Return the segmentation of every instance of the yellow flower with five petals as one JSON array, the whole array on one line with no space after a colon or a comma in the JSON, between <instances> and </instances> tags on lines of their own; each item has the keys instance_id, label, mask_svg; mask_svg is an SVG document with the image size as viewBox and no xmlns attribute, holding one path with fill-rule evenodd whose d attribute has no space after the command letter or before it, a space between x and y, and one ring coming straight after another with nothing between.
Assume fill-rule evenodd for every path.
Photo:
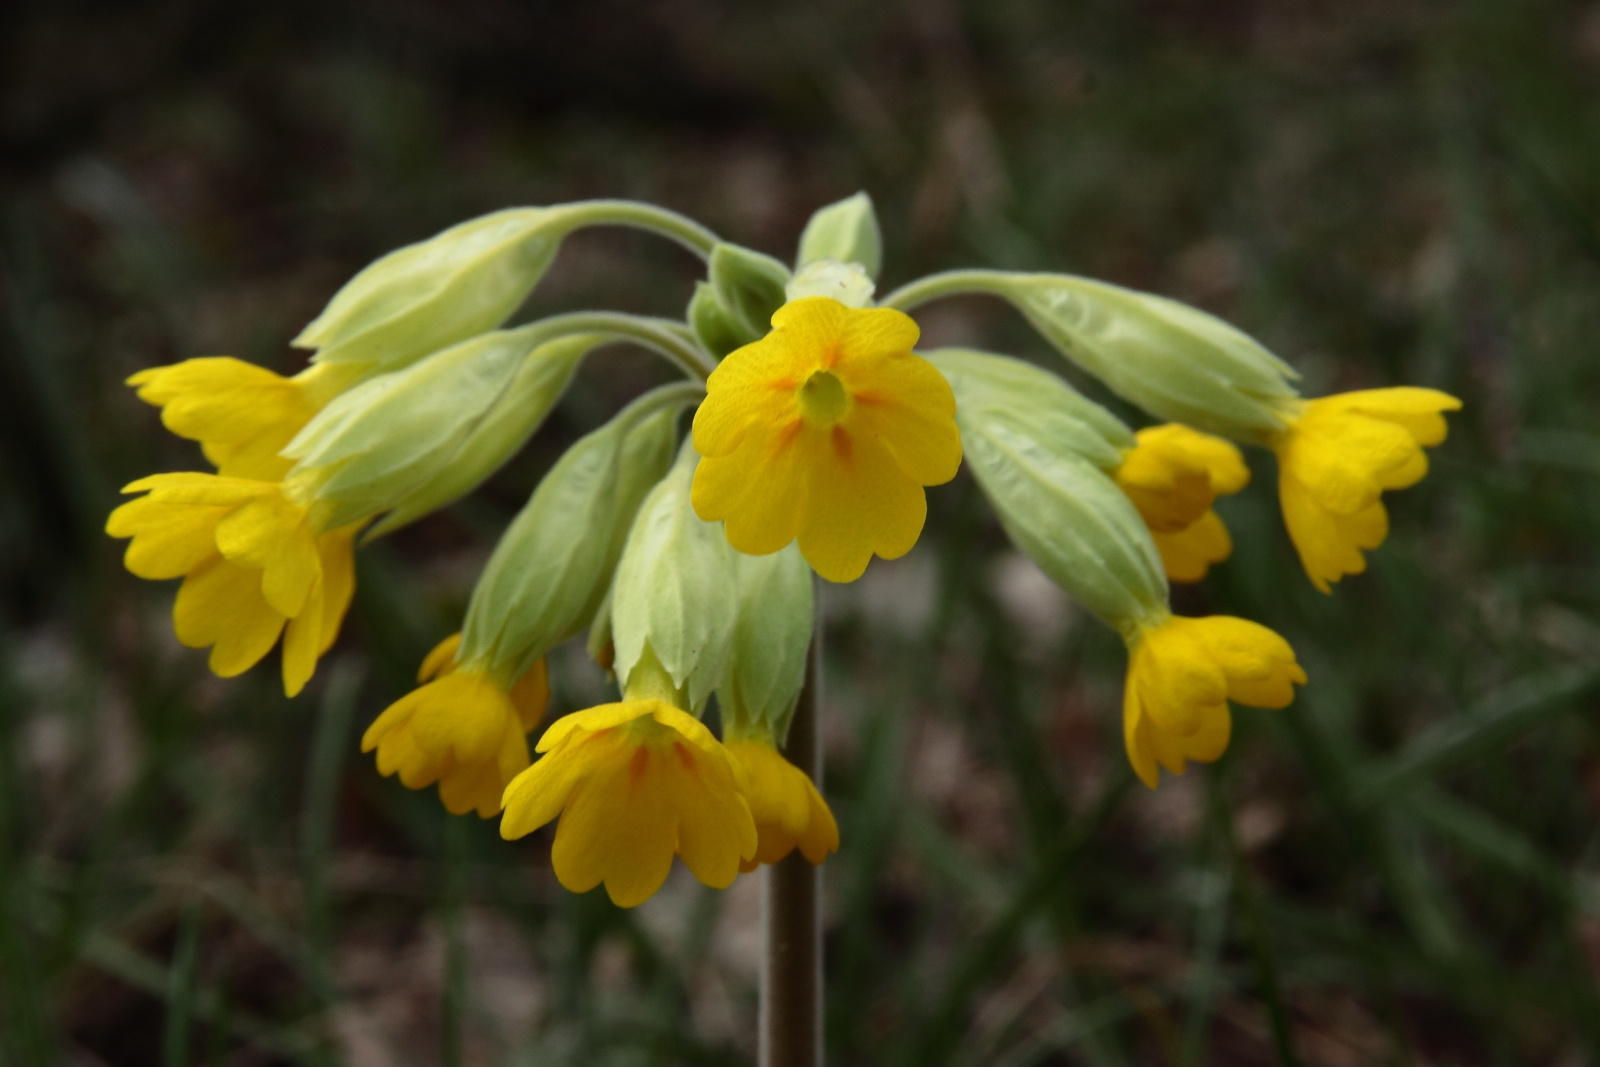
<instances>
[{"instance_id":1,"label":"yellow flower with five petals","mask_svg":"<svg viewBox=\"0 0 1600 1067\"><path fill-rule=\"evenodd\" d=\"M704 885L725 889L757 851L758 836L744 791L743 771L702 722L661 700L646 697L598 706L560 718L545 732L536 749L544 756L516 777L505 790L501 836L509 840L519 838L558 818L551 859L558 882L573 892L585 892L603 883L613 903L630 908L651 897L665 881L675 853Z\"/></svg>"},{"instance_id":2,"label":"yellow flower with five petals","mask_svg":"<svg viewBox=\"0 0 1600 1067\"><path fill-rule=\"evenodd\" d=\"M1188 618L1166 615L1134 627L1128 636L1130 659L1124 694L1124 734L1127 753L1136 774L1150 788L1157 787L1160 766L1174 774L1184 774L1187 760L1212 762L1226 750L1231 734L1230 700L1257 708L1281 708L1293 701L1294 685L1308 681L1289 644L1272 630L1253 622L1229 616Z\"/></svg>"},{"instance_id":3,"label":"yellow flower with five petals","mask_svg":"<svg viewBox=\"0 0 1600 1067\"><path fill-rule=\"evenodd\" d=\"M462 636L458 633L441 641L426 657L418 673L419 688L389 706L367 729L360 745L363 752L377 751L377 766L382 775L396 774L408 789L423 789L437 782L442 803L453 815L475 810L484 819L500 813L503 793L509 782L530 765L526 735L542 721L550 700L546 662L542 656L510 685L484 664L457 664L456 656Z\"/></svg>"},{"instance_id":4,"label":"yellow flower with five petals","mask_svg":"<svg viewBox=\"0 0 1600 1067\"><path fill-rule=\"evenodd\" d=\"M764 556L795 541L817 574L844 583L860 576L873 554L893 560L914 546L926 518L925 487L950 481L959 467L961 452L952 389L936 368L910 351L920 335L915 322L896 310L850 308L828 297L806 297L786 304L773 314L770 334L729 354L709 377L706 396L693 421L693 442L702 457L692 485L692 505L704 521L724 521L728 540L738 551Z\"/></svg>"},{"instance_id":5,"label":"yellow flower with five petals","mask_svg":"<svg viewBox=\"0 0 1600 1067\"><path fill-rule=\"evenodd\" d=\"M124 563L135 576L157 580L183 577L173 610L176 634L187 647L211 647L210 668L221 677L232 677L254 665L284 637L282 672L286 693L296 695L313 674L317 660L335 641L354 590L353 542L359 523L325 532L316 525L307 507L278 483L194 472L153 475L127 485L123 492L146 494L119 507L109 517L106 530L112 537L131 538Z\"/></svg>"},{"instance_id":6,"label":"yellow flower with five petals","mask_svg":"<svg viewBox=\"0 0 1600 1067\"><path fill-rule=\"evenodd\" d=\"M1388 533L1388 516L1380 497L1385 490L1409 487L1424 478L1429 466L1424 448L1442 443L1448 428L1442 412L1460 409L1461 401L1438 390L1413 387L1395 387L1343 393L1302 403L1290 415L1287 428L1271 440L1280 465L1279 496L1286 525L1310 580L1324 594L1345 575L1364 572L1366 565L1362 550L1379 546Z\"/></svg>"},{"instance_id":7,"label":"yellow flower with five petals","mask_svg":"<svg viewBox=\"0 0 1600 1067\"><path fill-rule=\"evenodd\" d=\"M1139 430L1135 447L1127 451L1120 466L1112 472L1114 480L1134 504L1150 530L1169 580L1194 583L1202 579L1210 565L1226 559L1233 548L1227 528L1212 506L1216 497L1240 492L1251 476L1239 450L1226 440L1174 423Z\"/></svg>"}]
</instances>

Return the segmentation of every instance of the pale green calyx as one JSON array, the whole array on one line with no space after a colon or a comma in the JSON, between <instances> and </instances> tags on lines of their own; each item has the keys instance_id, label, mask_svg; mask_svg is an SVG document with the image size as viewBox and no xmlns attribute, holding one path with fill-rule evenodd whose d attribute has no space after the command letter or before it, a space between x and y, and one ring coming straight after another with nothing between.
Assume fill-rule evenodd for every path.
<instances>
[{"instance_id":1,"label":"pale green calyx","mask_svg":"<svg viewBox=\"0 0 1600 1067\"><path fill-rule=\"evenodd\" d=\"M468 430L446 462L440 463L428 478L406 493L367 534L368 539L386 534L450 504L479 486L524 446L547 417L585 355L608 338L597 334L581 334L545 342L528 353L498 396ZM335 478L346 473L342 467Z\"/></svg>"},{"instance_id":2,"label":"pale green calyx","mask_svg":"<svg viewBox=\"0 0 1600 1067\"><path fill-rule=\"evenodd\" d=\"M443 350L405 368L372 378L336 397L303 428L282 454L297 460L296 474L323 468L315 494L333 509L327 521L335 526L385 511L441 473L496 407L515 378L524 377L528 414L536 427L563 392L583 355L602 339L590 335L562 345L539 344L549 331L541 322L514 330L492 331Z\"/></svg>"},{"instance_id":3,"label":"pale green calyx","mask_svg":"<svg viewBox=\"0 0 1600 1067\"><path fill-rule=\"evenodd\" d=\"M1133 432L1107 409L1085 397L1060 377L1021 359L968 349L948 348L921 353L951 382L961 407L975 411L981 409L996 412L1025 427L1029 435L1052 452L1075 453L1107 472L1121 465L1124 451L1137 444Z\"/></svg>"},{"instance_id":4,"label":"pale green calyx","mask_svg":"<svg viewBox=\"0 0 1600 1067\"><path fill-rule=\"evenodd\" d=\"M637 399L605 425L572 445L546 476L500 540L475 588L464 627L458 661L509 665L513 678L552 648L581 631L594 618L609 587L631 523L641 501L671 466L679 412L698 395L691 385L664 386Z\"/></svg>"},{"instance_id":5,"label":"pale green calyx","mask_svg":"<svg viewBox=\"0 0 1600 1067\"><path fill-rule=\"evenodd\" d=\"M782 550L762 557L736 553L738 608L727 668L717 690L726 740L752 736L782 745L805 679L806 661L815 616L812 572L794 543Z\"/></svg>"},{"instance_id":6,"label":"pale green calyx","mask_svg":"<svg viewBox=\"0 0 1600 1067\"><path fill-rule=\"evenodd\" d=\"M1127 431L1050 374L1014 360L960 351L934 353L930 359L946 373L957 398L957 420L965 459L992 504L1009 536L1046 574L1092 612L1121 631L1167 610L1168 590L1161 560L1142 517L1105 471L1121 460L1116 445ZM1031 379L1031 399L1025 403L1004 403L1004 396L1026 390Z\"/></svg>"},{"instance_id":7,"label":"pale green calyx","mask_svg":"<svg viewBox=\"0 0 1600 1067\"><path fill-rule=\"evenodd\" d=\"M825 296L853 309L871 306L875 283L859 263L846 263L831 259L819 259L803 267L786 286L786 298L791 301L814 296Z\"/></svg>"},{"instance_id":8,"label":"pale green calyx","mask_svg":"<svg viewBox=\"0 0 1600 1067\"><path fill-rule=\"evenodd\" d=\"M292 341L296 347L317 350L314 360L369 364L374 374L404 366L425 355L501 325L537 285L569 233L583 226L611 224L650 229L707 256L716 238L701 226L662 208L623 201L590 201L547 207L526 207L499 211L456 225L426 240L392 251L361 270L337 292L322 313Z\"/></svg>"},{"instance_id":9,"label":"pale green calyx","mask_svg":"<svg viewBox=\"0 0 1600 1067\"><path fill-rule=\"evenodd\" d=\"M1121 395L1157 417L1237 439L1258 442L1280 431L1298 395L1290 383L1298 374L1251 337L1222 320L1177 301L1071 275L964 271L929 277L905 286L885 299L883 305L904 310L936 297L976 291L1001 296L1016 306L1059 351Z\"/></svg>"},{"instance_id":10,"label":"pale green calyx","mask_svg":"<svg viewBox=\"0 0 1600 1067\"><path fill-rule=\"evenodd\" d=\"M864 191L820 209L813 214L801 236L796 264L799 271L815 261L830 259L841 262L859 264L869 279L876 279L881 269L882 253L881 232L870 196Z\"/></svg>"},{"instance_id":11,"label":"pale green calyx","mask_svg":"<svg viewBox=\"0 0 1600 1067\"><path fill-rule=\"evenodd\" d=\"M675 688L685 692L689 710L698 713L725 670L734 626L736 594L733 552L720 525L702 521L690 504L690 488L698 457L687 440L672 470L654 488L636 515L617 569L611 604L616 674L627 690L635 668L642 662L647 644Z\"/></svg>"}]
</instances>

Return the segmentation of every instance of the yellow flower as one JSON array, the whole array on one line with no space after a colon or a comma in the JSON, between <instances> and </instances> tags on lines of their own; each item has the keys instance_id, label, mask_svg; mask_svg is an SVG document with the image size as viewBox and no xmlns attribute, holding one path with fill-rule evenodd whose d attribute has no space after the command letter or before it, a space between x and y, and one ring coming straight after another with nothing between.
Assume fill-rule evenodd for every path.
<instances>
[{"instance_id":1,"label":"yellow flower","mask_svg":"<svg viewBox=\"0 0 1600 1067\"><path fill-rule=\"evenodd\" d=\"M1255 707L1281 708L1293 701L1293 683L1305 684L1307 678L1286 641L1270 629L1242 619L1225 616L1187 618L1169 616L1138 628L1129 639L1130 659L1124 699L1124 729L1126 749L1135 772L1146 785L1154 789L1159 779L1158 764L1174 774L1184 774L1186 760L1213 761L1225 751L1232 731L1228 700Z\"/></svg>"},{"instance_id":2,"label":"yellow flower","mask_svg":"<svg viewBox=\"0 0 1600 1067\"><path fill-rule=\"evenodd\" d=\"M283 677L286 693L296 695L314 672L316 661L333 644L353 593L353 525L325 533L315 528L305 506L291 499L278 483L189 472L149 476L125 486L124 493L146 493L114 510L105 528L112 537L132 538L125 555L126 566L134 575L152 580L183 578L173 609L178 640L192 648L211 647L210 668L220 676L233 677L260 661L283 634Z\"/></svg>"},{"instance_id":3,"label":"yellow flower","mask_svg":"<svg viewBox=\"0 0 1600 1067\"><path fill-rule=\"evenodd\" d=\"M142 400L162 408L162 421L175 435L200 442L205 454L223 476L279 482L294 463L278 454L325 403L359 376L365 365L316 364L291 379L232 357L204 357L142 371L127 379Z\"/></svg>"},{"instance_id":4,"label":"yellow flower","mask_svg":"<svg viewBox=\"0 0 1600 1067\"><path fill-rule=\"evenodd\" d=\"M780 754L768 740L752 739L729 740L726 747L748 776L746 793L758 835L758 844L754 857L743 861L741 871L752 871L760 864L775 864L797 847L811 864L820 864L839 847L839 830L830 809L809 777Z\"/></svg>"},{"instance_id":5,"label":"yellow flower","mask_svg":"<svg viewBox=\"0 0 1600 1067\"><path fill-rule=\"evenodd\" d=\"M664 882L676 853L700 882L719 889L732 884L743 862L756 856L758 838L738 765L704 725L684 711L652 698L602 705L561 718L547 730L536 748L544 757L515 778L506 790L501 834L506 840L519 838L560 816L552 850L553 869L563 887L582 893L603 882L613 903L630 908L651 897Z\"/></svg>"},{"instance_id":6,"label":"yellow flower","mask_svg":"<svg viewBox=\"0 0 1600 1067\"><path fill-rule=\"evenodd\" d=\"M1442 412L1460 409L1460 400L1433 389L1398 387L1344 393L1307 402L1290 416L1288 427L1271 441L1280 464L1280 501L1287 527L1311 582L1324 593L1344 575L1364 572L1366 563L1361 550L1378 547L1388 533L1388 517L1380 498L1383 490L1409 487L1423 478L1429 468L1424 448L1444 441L1448 429Z\"/></svg>"},{"instance_id":7,"label":"yellow flower","mask_svg":"<svg viewBox=\"0 0 1600 1067\"><path fill-rule=\"evenodd\" d=\"M693 508L706 521L724 520L729 543L752 556L774 553L796 539L806 560L823 578L844 583L860 576L874 553L889 560L905 554L916 542L927 515L924 488L954 478L961 456L953 392L941 373L910 350L920 335L914 321L896 310L850 308L825 296L790 301L772 316L772 333L729 354L711 375L693 426L693 445L702 457L692 485Z\"/></svg>"},{"instance_id":8,"label":"yellow flower","mask_svg":"<svg viewBox=\"0 0 1600 1067\"><path fill-rule=\"evenodd\" d=\"M1193 583L1202 579L1210 565L1228 558L1232 545L1226 526L1212 508L1215 497L1239 492L1249 481L1250 473L1238 449L1228 441L1176 424L1167 424L1138 431L1136 446L1128 451L1112 476L1134 504L1151 531L1169 580Z\"/></svg>"},{"instance_id":9,"label":"yellow flower","mask_svg":"<svg viewBox=\"0 0 1600 1067\"><path fill-rule=\"evenodd\" d=\"M542 657L507 688L485 668L455 663L461 636L458 632L438 644L425 659L418 675L419 688L392 704L369 727L362 739L362 752L377 750L377 767L384 776L397 773L405 787L419 790L438 782L441 801L451 813L459 815L475 809L483 819L499 813L505 786L530 764L526 735L542 721L549 699L546 665Z\"/></svg>"}]
</instances>

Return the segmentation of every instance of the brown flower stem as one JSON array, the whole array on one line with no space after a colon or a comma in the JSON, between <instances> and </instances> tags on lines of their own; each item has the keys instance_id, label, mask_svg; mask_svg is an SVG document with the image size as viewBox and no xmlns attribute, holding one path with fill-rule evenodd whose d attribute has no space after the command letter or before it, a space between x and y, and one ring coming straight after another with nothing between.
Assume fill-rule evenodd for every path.
<instances>
[{"instance_id":1,"label":"brown flower stem","mask_svg":"<svg viewBox=\"0 0 1600 1067\"><path fill-rule=\"evenodd\" d=\"M765 944L761 984L758 1063L763 1067L819 1067L822 1063L823 984L822 980L821 869L810 864L797 848L781 861L765 869L763 916ZM806 679L782 754L822 788L822 757L818 727L820 631L815 629L807 660Z\"/></svg>"}]
</instances>

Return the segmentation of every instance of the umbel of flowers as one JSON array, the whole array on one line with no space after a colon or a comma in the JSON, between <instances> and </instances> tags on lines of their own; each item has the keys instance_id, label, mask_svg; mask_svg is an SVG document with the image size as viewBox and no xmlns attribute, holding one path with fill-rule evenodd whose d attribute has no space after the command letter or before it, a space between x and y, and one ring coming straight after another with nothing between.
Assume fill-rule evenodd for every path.
<instances>
[{"instance_id":1,"label":"umbel of flowers","mask_svg":"<svg viewBox=\"0 0 1600 1067\"><path fill-rule=\"evenodd\" d=\"M553 870L575 892L602 885L620 906L636 905L660 888L676 855L701 882L718 887L796 850L816 865L839 846L838 827L815 783L781 755L813 641L813 577L853 582L875 555L891 560L911 550L926 520L926 488L949 482L965 461L1015 545L1127 643L1129 661L1122 713L1128 760L1147 786L1226 750L1233 704L1281 709L1307 677L1282 637L1247 619L1172 615L1167 582L1200 580L1233 546L1213 503L1249 480L1237 443L1275 451L1286 530L1318 590L1359 571L1388 532L1382 493L1419 481L1458 401L1432 389L1398 387L1303 399L1289 367L1235 327L1173 301L1070 275L961 270L917 280L874 302L881 241L869 198L861 194L819 210L805 230L794 269L654 206L609 200L495 212L383 257L353 278L294 342L313 353L308 369L289 379L228 357L194 359L129 379L175 433L197 441L215 470L140 478L107 523L138 577L182 580L173 609L176 634L227 677L249 669L281 641L284 688L298 693L336 637L353 592L353 549L468 494L527 442L595 347L625 341L671 362L684 380L647 392L572 446L548 472L500 540L475 588L460 633L445 637L421 665L417 686L370 724L361 747L409 789L435 786L449 811L497 817L508 840L554 822ZM635 226L679 242L707 263L681 321L584 310L508 326L570 232L591 225ZM959 348L920 352L912 308L935 298L977 292L1009 300L1060 354L1160 421L1136 432L1046 368L1008 356ZM545 654L586 631L591 654L615 674L620 699L545 722L549 697ZM720 740L700 720L713 696L720 707Z\"/></svg>"}]
</instances>

